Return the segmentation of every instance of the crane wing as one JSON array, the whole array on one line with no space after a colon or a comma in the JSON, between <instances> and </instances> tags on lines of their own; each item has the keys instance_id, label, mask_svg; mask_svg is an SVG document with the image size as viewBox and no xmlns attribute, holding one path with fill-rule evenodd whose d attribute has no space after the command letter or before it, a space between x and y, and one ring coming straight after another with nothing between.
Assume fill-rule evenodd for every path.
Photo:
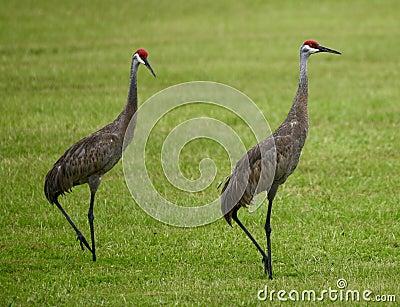
<instances>
[{"instance_id":1,"label":"crane wing","mask_svg":"<svg viewBox=\"0 0 400 307\"><path fill-rule=\"evenodd\" d=\"M87 183L90 176L97 175L100 177L114 166L119 160L122 154L122 144L117 135L110 133L103 134L95 133L82 139L69 148L58 160L46 176L45 190L49 200L55 198L51 195L56 195L63 194L70 191L73 186L85 183Z\"/></svg>"},{"instance_id":2,"label":"crane wing","mask_svg":"<svg viewBox=\"0 0 400 307\"><path fill-rule=\"evenodd\" d=\"M276 165L276 151L273 136L269 137L252 148L238 161L233 172L225 184L222 193L221 199L222 203L221 207L224 215L228 213L236 206L249 206L254 196L263 191L268 191L270 188L274 180Z\"/></svg>"}]
</instances>

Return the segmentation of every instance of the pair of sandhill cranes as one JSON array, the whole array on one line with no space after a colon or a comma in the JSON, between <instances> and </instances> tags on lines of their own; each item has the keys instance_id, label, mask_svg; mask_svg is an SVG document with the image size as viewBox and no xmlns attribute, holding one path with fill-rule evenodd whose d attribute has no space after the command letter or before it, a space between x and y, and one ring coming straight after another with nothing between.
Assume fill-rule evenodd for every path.
<instances>
[{"instance_id":1,"label":"pair of sandhill cranes","mask_svg":"<svg viewBox=\"0 0 400 307\"><path fill-rule=\"evenodd\" d=\"M321 52L340 54L340 52L322 46L312 40L306 40L300 48L300 75L298 87L292 106L287 117L283 122L272 134L249 150L239 161L223 186L221 200L221 208L226 221L232 226L232 219L238 224L255 245L261 254L264 265L264 272L272 279L270 223L272 204L279 186L285 182L288 177L295 169L299 161L300 155L306 139L308 130L308 84L307 65L310 55ZM69 148L58 160L47 174L45 181L44 190L46 197L51 204L56 204L76 232L82 249L87 248L92 254L92 259L96 262L96 256L94 232L94 219L93 210L95 195L104 174L108 172L120 159L124 150L123 146L124 136L130 121L137 110L138 105L137 94L137 73L139 65L143 64L156 76L147 59L148 53L143 49L138 49L132 56L128 97L124 108L115 120L101 129L82 139ZM91 236L91 246L57 200L59 196L71 191L73 186L88 183L91 195L88 214ZM249 206L253 197L263 191L267 191L268 208L265 226L267 245L267 254L238 218L237 213L240 208Z\"/></svg>"}]
</instances>

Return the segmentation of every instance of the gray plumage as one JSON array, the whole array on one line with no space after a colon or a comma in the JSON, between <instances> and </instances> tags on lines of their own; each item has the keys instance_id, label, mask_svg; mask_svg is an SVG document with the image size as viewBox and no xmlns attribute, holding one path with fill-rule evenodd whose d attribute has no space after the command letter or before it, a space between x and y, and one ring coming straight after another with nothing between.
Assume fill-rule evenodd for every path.
<instances>
[{"instance_id":1,"label":"gray plumage","mask_svg":"<svg viewBox=\"0 0 400 307\"><path fill-rule=\"evenodd\" d=\"M233 218L253 242L262 255L264 264L264 273L268 272L269 278L272 279L270 236L271 231L270 222L272 203L278 189L294 171L298 164L303 146L307 136L309 124L308 119L308 85L307 64L309 56L314 53L321 52L340 53L334 50L321 46L316 41L305 41L300 49L300 75L298 89L291 108L286 119L271 135L248 151L238 162L234 170L225 183L221 194L221 209L228 224L232 226ZM246 207L251 204L253 197L263 191L267 191L268 209L265 227L267 243L268 256L246 228L237 217L237 211L242 207Z\"/></svg>"},{"instance_id":2,"label":"gray plumage","mask_svg":"<svg viewBox=\"0 0 400 307\"><path fill-rule=\"evenodd\" d=\"M127 101L123 110L115 120L101 129L82 139L73 145L60 157L47 174L45 180L44 190L46 197L51 204L56 204L65 216L71 225L77 233L82 249L84 244L92 253L93 261L96 261L93 220L94 218L93 212L94 198L103 176L106 173L119 161L122 155L124 138L127 128L132 118L135 114L137 110L137 71L140 63L146 65L155 77L155 75L147 59L147 52L143 49L139 49L132 55L132 60L130 76L130 83ZM91 248L86 239L75 225L59 203L58 197L70 191L74 186L89 183L91 195L90 205L88 215L91 233L92 244Z\"/></svg>"}]
</instances>

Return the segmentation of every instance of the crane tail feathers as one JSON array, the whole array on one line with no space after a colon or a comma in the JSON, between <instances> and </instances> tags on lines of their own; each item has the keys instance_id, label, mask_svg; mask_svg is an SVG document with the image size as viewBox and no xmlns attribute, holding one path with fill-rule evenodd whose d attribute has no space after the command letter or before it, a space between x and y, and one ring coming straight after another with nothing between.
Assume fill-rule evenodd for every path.
<instances>
[{"instance_id":1,"label":"crane tail feathers","mask_svg":"<svg viewBox=\"0 0 400 307\"><path fill-rule=\"evenodd\" d=\"M71 192L72 187L72 183L66 178L69 176L64 176L62 167L55 164L51 170L47 174L45 179L44 190L45 195L50 204L54 204L59 200L57 200L60 195L65 195L65 193Z\"/></svg>"},{"instance_id":2,"label":"crane tail feathers","mask_svg":"<svg viewBox=\"0 0 400 307\"><path fill-rule=\"evenodd\" d=\"M228 224L232 227L232 216L233 212L237 211L242 207L246 207L250 204L251 200L249 199L245 190L241 184L237 182L236 177L235 179L235 174L230 174L232 175L228 176L223 186L221 193L221 209L225 219Z\"/></svg>"}]
</instances>

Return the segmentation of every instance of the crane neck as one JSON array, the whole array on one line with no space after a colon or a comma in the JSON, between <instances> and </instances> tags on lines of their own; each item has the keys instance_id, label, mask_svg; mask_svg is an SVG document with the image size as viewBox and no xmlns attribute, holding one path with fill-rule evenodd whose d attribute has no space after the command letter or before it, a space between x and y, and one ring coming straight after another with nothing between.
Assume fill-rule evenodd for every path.
<instances>
[{"instance_id":1,"label":"crane neck","mask_svg":"<svg viewBox=\"0 0 400 307\"><path fill-rule=\"evenodd\" d=\"M128 95L126 103L122 111L112 124L114 125L115 131L123 141L127 129L129 124L132 119L138 108L137 89L137 74L139 63L136 58L133 58L132 61L130 73L130 81Z\"/></svg>"},{"instance_id":2,"label":"crane neck","mask_svg":"<svg viewBox=\"0 0 400 307\"><path fill-rule=\"evenodd\" d=\"M130 116L129 115L130 119L137 110L138 105L137 92L137 73L139 65L139 63L135 57L132 61L130 75L130 82L127 100L125 107L123 111L126 111Z\"/></svg>"},{"instance_id":3,"label":"crane neck","mask_svg":"<svg viewBox=\"0 0 400 307\"><path fill-rule=\"evenodd\" d=\"M300 74L297 92L295 97L291 108L288 115L288 119L303 120L308 121L308 75L307 70L308 56L300 54Z\"/></svg>"}]
</instances>

